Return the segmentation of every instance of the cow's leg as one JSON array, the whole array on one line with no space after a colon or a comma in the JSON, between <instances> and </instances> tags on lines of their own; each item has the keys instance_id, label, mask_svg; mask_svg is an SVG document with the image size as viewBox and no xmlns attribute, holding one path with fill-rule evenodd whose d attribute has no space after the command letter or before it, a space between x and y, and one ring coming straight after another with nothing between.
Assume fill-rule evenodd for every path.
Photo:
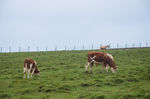
<instances>
[{"instance_id":1,"label":"cow's leg","mask_svg":"<svg viewBox=\"0 0 150 99\"><path fill-rule=\"evenodd\" d=\"M30 73L30 69L27 69L28 77L29 79L30 77L29 78Z\"/></svg>"},{"instance_id":2,"label":"cow's leg","mask_svg":"<svg viewBox=\"0 0 150 99\"><path fill-rule=\"evenodd\" d=\"M25 62L23 70L24 72L24 78L25 78L27 70L27 64Z\"/></svg>"},{"instance_id":3,"label":"cow's leg","mask_svg":"<svg viewBox=\"0 0 150 99\"><path fill-rule=\"evenodd\" d=\"M88 66L90 65L90 62L88 62L85 66L85 72L89 71L88 70Z\"/></svg>"},{"instance_id":4,"label":"cow's leg","mask_svg":"<svg viewBox=\"0 0 150 99\"><path fill-rule=\"evenodd\" d=\"M24 66L23 71L24 69L24 79L25 77L26 71Z\"/></svg>"},{"instance_id":5,"label":"cow's leg","mask_svg":"<svg viewBox=\"0 0 150 99\"><path fill-rule=\"evenodd\" d=\"M32 77L35 70L35 67L32 71L31 76Z\"/></svg>"},{"instance_id":6,"label":"cow's leg","mask_svg":"<svg viewBox=\"0 0 150 99\"><path fill-rule=\"evenodd\" d=\"M27 71L26 67L23 68L24 72L24 79Z\"/></svg>"},{"instance_id":7,"label":"cow's leg","mask_svg":"<svg viewBox=\"0 0 150 99\"><path fill-rule=\"evenodd\" d=\"M96 66L97 68L99 64L98 63L94 63L96 64Z\"/></svg>"},{"instance_id":8,"label":"cow's leg","mask_svg":"<svg viewBox=\"0 0 150 99\"><path fill-rule=\"evenodd\" d=\"M91 63L90 64L90 73L92 73L92 69L93 65L94 62L93 62Z\"/></svg>"},{"instance_id":9,"label":"cow's leg","mask_svg":"<svg viewBox=\"0 0 150 99\"><path fill-rule=\"evenodd\" d=\"M27 69L28 73L28 78L31 78L29 77L31 73L30 74L32 66L32 65L31 63L29 69Z\"/></svg>"},{"instance_id":10,"label":"cow's leg","mask_svg":"<svg viewBox=\"0 0 150 99\"><path fill-rule=\"evenodd\" d=\"M105 70L106 68L106 72L108 72L108 70L109 66L107 64Z\"/></svg>"},{"instance_id":11,"label":"cow's leg","mask_svg":"<svg viewBox=\"0 0 150 99\"><path fill-rule=\"evenodd\" d=\"M101 63L103 64L101 69L100 72L104 72L103 71L105 67L105 63Z\"/></svg>"}]
</instances>

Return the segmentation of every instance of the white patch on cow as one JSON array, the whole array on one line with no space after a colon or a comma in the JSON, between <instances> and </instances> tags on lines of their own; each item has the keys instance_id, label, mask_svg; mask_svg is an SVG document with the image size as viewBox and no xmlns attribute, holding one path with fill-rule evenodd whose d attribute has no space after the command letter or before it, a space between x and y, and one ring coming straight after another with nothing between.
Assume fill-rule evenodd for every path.
<instances>
[{"instance_id":1,"label":"white patch on cow","mask_svg":"<svg viewBox=\"0 0 150 99\"><path fill-rule=\"evenodd\" d=\"M96 56L92 57L94 58L90 57L91 61L90 63L94 62L96 64L102 64L102 62L99 62L95 61Z\"/></svg>"},{"instance_id":2,"label":"white patch on cow","mask_svg":"<svg viewBox=\"0 0 150 99\"><path fill-rule=\"evenodd\" d=\"M93 61L90 62L95 62L95 60L96 56L94 56L92 57L89 58Z\"/></svg>"},{"instance_id":3,"label":"white patch on cow","mask_svg":"<svg viewBox=\"0 0 150 99\"><path fill-rule=\"evenodd\" d=\"M92 61L93 63L94 60L91 56L90 58Z\"/></svg>"},{"instance_id":4,"label":"white patch on cow","mask_svg":"<svg viewBox=\"0 0 150 99\"><path fill-rule=\"evenodd\" d=\"M107 53L107 56L113 60L113 56L112 55Z\"/></svg>"},{"instance_id":5,"label":"white patch on cow","mask_svg":"<svg viewBox=\"0 0 150 99\"><path fill-rule=\"evenodd\" d=\"M95 59L97 57L95 56L92 58Z\"/></svg>"}]
</instances>

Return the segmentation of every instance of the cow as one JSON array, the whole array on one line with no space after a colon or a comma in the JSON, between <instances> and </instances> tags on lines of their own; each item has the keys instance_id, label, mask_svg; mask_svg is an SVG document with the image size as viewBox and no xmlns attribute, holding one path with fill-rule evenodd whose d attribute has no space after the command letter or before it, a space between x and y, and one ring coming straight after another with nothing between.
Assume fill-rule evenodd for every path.
<instances>
[{"instance_id":1,"label":"cow","mask_svg":"<svg viewBox=\"0 0 150 99\"><path fill-rule=\"evenodd\" d=\"M103 50L107 50L105 49L110 48L110 45L104 45L106 46L101 46L100 49Z\"/></svg>"},{"instance_id":2,"label":"cow","mask_svg":"<svg viewBox=\"0 0 150 99\"><path fill-rule=\"evenodd\" d=\"M104 69L105 67L107 72L108 72L108 69L110 66L112 73L116 72L117 68L116 64L115 63L112 55L107 53L101 52L89 52L88 55L88 61L86 65L85 66L85 70L87 73L88 67L89 65L90 67L90 71L92 74L92 70L93 64L96 64L97 67L100 63L101 64L103 65L101 70L100 71L101 73Z\"/></svg>"},{"instance_id":3,"label":"cow","mask_svg":"<svg viewBox=\"0 0 150 99\"><path fill-rule=\"evenodd\" d=\"M32 78L33 74L37 74L40 75L40 70L38 70L36 63L37 62L31 59L27 58L24 60L24 69L23 67L24 73L24 77L25 79L26 73L28 74L28 78L30 78L30 74Z\"/></svg>"}]
</instances>

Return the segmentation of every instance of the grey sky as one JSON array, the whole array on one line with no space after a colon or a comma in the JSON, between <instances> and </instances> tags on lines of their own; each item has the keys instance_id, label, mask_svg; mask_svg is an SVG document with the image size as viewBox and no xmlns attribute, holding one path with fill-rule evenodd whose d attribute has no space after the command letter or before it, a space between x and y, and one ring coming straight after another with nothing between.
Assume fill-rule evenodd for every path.
<instances>
[{"instance_id":1,"label":"grey sky","mask_svg":"<svg viewBox=\"0 0 150 99\"><path fill-rule=\"evenodd\" d=\"M122 44L129 43L127 44L139 43L143 43L147 42L150 43L150 0L0 0L0 46L6 48L10 46L16 48L19 46L23 47L32 46L34 49L37 46L43 48L47 46L54 49L56 45L61 48L64 48L64 44L71 47L75 45L81 46L84 44L88 46L92 44L98 45L102 43L103 44L115 44L117 43Z\"/></svg>"}]
</instances>

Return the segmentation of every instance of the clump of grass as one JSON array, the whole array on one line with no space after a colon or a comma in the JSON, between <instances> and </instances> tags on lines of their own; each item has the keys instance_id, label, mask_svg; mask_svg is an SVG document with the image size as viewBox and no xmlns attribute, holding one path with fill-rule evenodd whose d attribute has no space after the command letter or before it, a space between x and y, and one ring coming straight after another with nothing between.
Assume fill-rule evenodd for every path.
<instances>
[{"instance_id":1,"label":"clump of grass","mask_svg":"<svg viewBox=\"0 0 150 99\"><path fill-rule=\"evenodd\" d=\"M53 92L57 91L56 87L54 86L39 86L37 90L39 92Z\"/></svg>"},{"instance_id":2,"label":"clump of grass","mask_svg":"<svg viewBox=\"0 0 150 99\"><path fill-rule=\"evenodd\" d=\"M11 96L11 94L7 93L0 93L0 97L3 98L10 98Z\"/></svg>"},{"instance_id":3,"label":"clump of grass","mask_svg":"<svg viewBox=\"0 0 150 99\"><path fill-rule=\"evenodd\" d=\"M124 81L125 80L121 79L118 78L114 80L114 83L119 84L123 83Z\"/></svg>"},{"instance_id":4,"label":"clump of grass","mask_svg":"<svg viewBox=\"0 0 150 99\"><path fill-rule=\"evenodd\" d=\"M89 98L90 99L105 99L105 96L103 95L94 95Z\"/></svg>"}]
</instances>

